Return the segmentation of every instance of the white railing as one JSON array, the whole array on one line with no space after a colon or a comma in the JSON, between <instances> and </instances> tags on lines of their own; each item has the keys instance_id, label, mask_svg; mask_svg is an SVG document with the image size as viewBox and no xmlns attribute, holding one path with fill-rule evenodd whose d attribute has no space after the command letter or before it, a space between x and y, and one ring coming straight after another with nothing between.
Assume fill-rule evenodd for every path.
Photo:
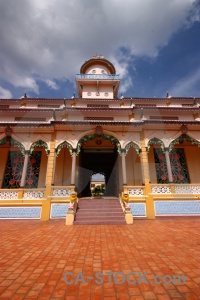
<instances>
[{"instance_id":1,"label":"white railing","mask_svg":"<svg viewBox=\"0 0 200 300\"><path fill-rule=\"evenodd\" d=\"M10 190L0 190L0 200L14 200L18 199L18 192L17 188L16 190L12 190L8 189Z\"/></svg>"},{"instance_id":2,"label":"white railing","mask_svg":"<svg viewBox=\"0 0 200 300\"><path fill-rule=\"evenodd\" d=\"M120 76L118 75L102 74L77 74L76 77L78 79L104 79L119 80L120 78Z\"/></svg>"},{"instance_id":3,"label":"white railing","mask_svg":"<svg viewBox=\"0 0 200 300\"><path fill-rule=\"evenodd\" d=\"M200 185L185 185L181 184L179 185L175 185L175 193L180 194L200 194Z\"/></svg>"},{"instance_id":4,"label":"white railing","mask_svg":"<svg viewBox=\"0 0 200 300\"><path fill-rule=\"evenodd\" d=\"M195 194L200 194L200 184L176 184L170 183L172 184L151 184L151 193L154 194L161 195L161 194L165 195L170 194ZM145 194L145 186L127 186L125 189L129 196L130 197L144 196Z\"/></svg>"},{"instance_id":5,"label":"white railing","mask_svg":"<svg viewBox=\"0 0 200 300\"><path fill-rule=\"evenodd\" d=\"M23 195L23 199L27 200L29 199L33 200L31 199L44 199L44 189L25 189Z\"/></svg>"},{"instance_id":6,"label":"white railing","mask_svg":"<svg viewBox=\"0 0 200 300\"><path fill-rule=\"evenodd\" d=\"M179 194L200 194L200 184L152 184L151 186L153 195L154 194L172 194L170 193Z\"/></svg>"},{"instance_id":7,"label":"white railing","mask_svg":"<svg viewBox=\"0 0 200 300\"><path fill-rule=\"evenodd\" d=\"M171 189L170 185L153 185L151 186L152 190L152 193L155 194L167 194L171 193Z\"/></svg>"},{"instance_id":8,"label":"white railing","mask_svg":"<svg viewBox=\"0 0 200 300\"><path fill-rule=\"evenodd\" d=\"M53 187L53 191L52 195L55 197L70 197L71 189L70 187L55 186Z\"/></svg>"},{"instance_id":9,"label":"white railing","mask_svg":"<svg viewBox=\"0 0 200 300\"><path fill-rule=\"evenodd\" d=\"M136 196L143 196L144 194L144 186L130 186L132 187L127 187L127 189L129 196L133 197Z\"/></svg>"}]
</instances>

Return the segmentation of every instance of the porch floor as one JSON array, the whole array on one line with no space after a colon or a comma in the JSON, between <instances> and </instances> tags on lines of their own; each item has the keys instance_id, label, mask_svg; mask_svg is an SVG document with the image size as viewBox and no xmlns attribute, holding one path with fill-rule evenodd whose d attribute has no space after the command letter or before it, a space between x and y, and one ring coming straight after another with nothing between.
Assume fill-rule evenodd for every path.
<instances>
[{"instance_id":1,"label":"porch floor","mask_svg":"<svg viewBox=\"0 0 200 300\"><path fill-rule=\"evenodd\" d=\"M120 299L126 300L153 299L199 299L200 293L200 218L185 218L169 219L143 220L135 220L133 225L88 225L66 226L64 219L43 222L38 220L0 220L1 235L0 252L0 300L13 299L58 299L77 300L90 299L94 300L103 299L109 300ZM181 275L186 276L186 282L181 284L175 283L166 284L161 280L161 284L152 283L155 275L168 276ZM135 284L126 281L122 284L118 284L123 276L116 277L116 283L112 276L109 284L107 272L121 272L125 274L136 272ZM74 276L66 279L76 281L78 272L82 272L85 282L81 282L69 284L65 283L63 275L67 272L73 272ZM147 272L148 285L143 280L139 284L138 272ZM103 272L103 280L102 284L97 284L96 272ZM131 282L135 279L130 277Z\"/></svg>"}]
</instances>

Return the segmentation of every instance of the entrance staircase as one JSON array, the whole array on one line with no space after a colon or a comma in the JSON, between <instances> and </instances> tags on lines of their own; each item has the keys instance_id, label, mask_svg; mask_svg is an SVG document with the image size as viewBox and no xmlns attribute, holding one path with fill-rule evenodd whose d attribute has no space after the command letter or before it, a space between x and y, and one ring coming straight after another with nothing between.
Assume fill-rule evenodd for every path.
<instances>
[{"instance_id":1,"label":"entrance staircase","mask_svg":"<svg viewBox=\"0 0 200 300\"><path fill-rule=\"evenodd\" d=\"M77 209L75 220L73 224L76 225L108 225L110 224L115 225L122 224L126 224L125 218L118 198L99 198L89 199L83 198L79 200L78 207L78 211Z\"/></svg>"}]
</instances>

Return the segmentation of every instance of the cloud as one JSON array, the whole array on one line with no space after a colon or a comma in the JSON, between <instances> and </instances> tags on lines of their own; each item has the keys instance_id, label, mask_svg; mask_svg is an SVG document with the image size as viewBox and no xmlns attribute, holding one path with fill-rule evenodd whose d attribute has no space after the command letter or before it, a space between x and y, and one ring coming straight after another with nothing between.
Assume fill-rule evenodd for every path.
<instances>
[{"instance_id":1,"label":"cloud","mask_svg":"<svg viewBox=\"0 0 200 300\"><path fill-rule=\"evenodd\" d=\"M194 97L197 95L194 95L194 91L198 91L199 93L200 79L200 66L195 72L191 73L190 73L186 76L182 77L179 81L177 81L175 85L171 87L170 92L171 95L173 96L182 95L186 95Z\"/></svg>"},{"instance_id":2,"label":"cloud","mask_svg":"<svg viewBox=\"0 0 200 300\"><path fill-rule=\"evenodd\" d=\"M12 94L9 90L5 89L0 86L0 98L4 99L8 99L12 98Z\"/></svg>"},{"instance_id":3,"label":"cloud","mask_svg":"<svg viewBox=\"0 0 200 300\"><path fill-rule=\"evenodd\" d=\"M45 79L44 81L48 87L49 87L54 90L58 90L59 88L55 81L49 79Z\"/></svg>"},{"instance_id":4,"label":"cloud","mask_svg":"<svg viewBox=\"0 0 200 300\"><path fill-rule=\"evenodd\" d=\"M127 77L130 65L131 58L135 56L145 56L152 58L157 56L160 48L167 44L173 34L182 27L198 20L195 11L195 0L172 0L168 1L152 0L126 0L122 1L116 0L101 0L97 1L89 0L51 0L10 0L8 1L0 1L0 34L1 38L0 51L0 66L1 70L0 79L7 81L17 87L24 87L39 94L39 89L36 81L45 79L48 87L55 89L54 80L66 78L74 82L74 75L78 73L83 62L91 57L95 53L101 54L115 62L117 71L123 78ZM121 90L126 90L132 83L131 79L129 82L123 84ZM120 51L121 47L127 51ZM50 82L48 78L52 78L52 83Z\"/></svg>"}]
</instances>

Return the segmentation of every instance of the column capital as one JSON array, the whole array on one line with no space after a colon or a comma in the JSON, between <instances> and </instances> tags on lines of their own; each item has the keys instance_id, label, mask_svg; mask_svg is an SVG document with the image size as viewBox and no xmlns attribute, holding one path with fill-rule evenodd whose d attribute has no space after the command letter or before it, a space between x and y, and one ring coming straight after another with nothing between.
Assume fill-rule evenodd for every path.
<instances>
[{"instance_id":1,"label":"column capital","mask_svg":"<svg viewBox=\"0 0 200 300\"><path fill-rule=\"evenodd\" d=\"M122 150L121 148L121 153L126 153L126 149L124 147Z\"/></svg>"},{"instance_id":2,"label":"column capital","mask_svg":"<svg viewBox=\"0 0 200 300\"><path fill-rule=\"evenodd\" d=\"M168 151L169 153L169 147L165 147L164 150L166 153Z\"/></svg>"},{"instance_id":3,"label":"column capital","mask_svg":"<svg viewBox=\"0 0 200 300\"><path fill-rule=\"evenodd\" d=\"M25 150L25 155L29 155L30 154L30 150Z\"/></svg>"}]
</instances>

